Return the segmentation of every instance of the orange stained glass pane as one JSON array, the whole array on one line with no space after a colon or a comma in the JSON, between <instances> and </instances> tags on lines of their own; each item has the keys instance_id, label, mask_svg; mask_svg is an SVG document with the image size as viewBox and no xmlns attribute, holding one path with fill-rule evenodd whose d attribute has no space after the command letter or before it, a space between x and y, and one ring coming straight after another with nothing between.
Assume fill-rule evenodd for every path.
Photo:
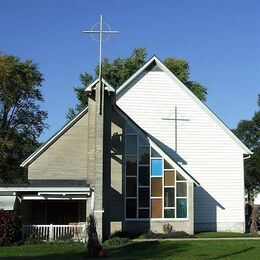
<instances>
[{"instance_id":1,"label":"orange stained glass pane","mask_svg":"<svg viewBox=\"0 0 260 260\"><path fill-rule=\"evenodd\" d=\"M164 185L167 186L175 186L175 172L173 171L165 171L164 174Z\"/></svg>"},{"instance_id":2,"label":"orange stained glass pane","mask_svg":"<svg viewBox=\"0 0 260 260\"><path fill-rule=\"evenodd\" d=\"M162 178L160 177L155 177L151 178L151 185L152 189L151 194L152 197L161 197L162 195Z\"/></svg>"},{"instance_id":3,"label":"orange stained glass pane","mask_svg":"<svg viewBox=\"0 0 260 260\"><path fill-rule=\"evenodd\" d=\"M151 199L151 217L154 218L162 218L162 199Z\"/></svg>"}]
</instances>

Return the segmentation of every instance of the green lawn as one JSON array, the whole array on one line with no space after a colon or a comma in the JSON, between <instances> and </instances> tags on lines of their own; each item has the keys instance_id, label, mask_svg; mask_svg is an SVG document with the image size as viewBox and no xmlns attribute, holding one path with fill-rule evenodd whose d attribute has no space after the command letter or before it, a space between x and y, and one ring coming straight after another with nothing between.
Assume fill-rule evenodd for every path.
<instances>
[{"instance_id":1,"label":"green lawn","mask_svg":"<svg viewBox=\"0 0 260 260\"><path fill-rule=\"evenodd\" d=\"M226 232L200 232L202 233L198 233L195 235L199 238L225 238L242 237L256 237L256 235L252 235L251 233L242 233ZM259 236L258 234L257 236Z\"/></svg>"},{"instance_id":2,"label":"green lawn","mask_svg":"<svg viewBox=\"0 0 260 260\"><path fill-rule=\"evenodd\" d=\"M260 255L260 241L253 240L231 241L230 240L222 241L148 241L141 242L137 242L118 248L108 248L107 251L111 259L171 259L247 259L259 259ZM7 247L0 247L0 259L70 259L75 260L86 259L86 257L84 245L80 244L38 244L34 245L27 245Z\"/></svg>"}]
</instances>

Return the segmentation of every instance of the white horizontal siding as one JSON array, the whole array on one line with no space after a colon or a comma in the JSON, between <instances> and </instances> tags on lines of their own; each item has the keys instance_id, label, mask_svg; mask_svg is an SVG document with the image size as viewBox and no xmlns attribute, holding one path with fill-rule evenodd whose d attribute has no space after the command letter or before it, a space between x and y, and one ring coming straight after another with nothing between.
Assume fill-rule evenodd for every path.
<instances>
[{"instance_id":1,"label":"white horizontal siding","mask_svg":"<svg viewBox=\"0 0 260 260\"><path fill-rule=\"evenodd\" d=\"M188 95L166 73L159 71L143 72L134 83L130 84L126 91L117 102L118 106L124 111L138 124L164 145L167 152L172 154L195 179L201 184L201 188L196 189L195 196L196 200L195 211L195 220L198 222L210 222L215 219L219 222L244 222L243 154L241 149L227 133ZM176 105L178 109L178 118L189 119L189 121L178 122L178 147L177 151L178 157L174 154L175 144L175 125L174 121L161 120L164 118L175 118L174 109Z\"/></svg>"}]
</instances>

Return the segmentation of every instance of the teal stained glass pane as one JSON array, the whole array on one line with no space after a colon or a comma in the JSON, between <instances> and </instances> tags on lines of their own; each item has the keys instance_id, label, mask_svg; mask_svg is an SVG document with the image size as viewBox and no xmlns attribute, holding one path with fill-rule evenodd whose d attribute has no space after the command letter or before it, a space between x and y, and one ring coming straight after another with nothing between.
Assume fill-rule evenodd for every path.
<instances>
[{"instance_id":1,"label":"teal stained glass pane","mask_svg":"<svg viewBox=\"0 0 260 260\"><path fill-rule=\"evenodd\" d=\"M164 209L164 218L175 218L175 209Z\"/></svg>"},{"instance_id":2,"label":"teal stained glass pane","mask_svg":"<svg viewBox=\"0 0 260 260\"><path fill-rule=\"evenodd\" d=\"M177 199L177 218L187 218L187 199Z\"/></svg>"},{"instance_id":3,"label":"teal stained glass pane","mask_svg":"<svg viewBox=\"0 0 260 260\"><path fill-rule=\"evenodd\" d=\"M163 169L162 164L162 160L160 159L152 159L151 162L151 175L154 176L162 176Z\"/></svg>"}]
</instances>

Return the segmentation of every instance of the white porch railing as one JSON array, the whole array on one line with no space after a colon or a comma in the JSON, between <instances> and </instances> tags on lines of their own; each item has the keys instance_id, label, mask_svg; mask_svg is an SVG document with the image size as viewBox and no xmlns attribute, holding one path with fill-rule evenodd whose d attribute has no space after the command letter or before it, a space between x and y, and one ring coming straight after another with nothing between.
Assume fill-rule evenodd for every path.
<instances>
[{"instance_id":1,"label":"white porch railing","mask_svg":"<svg viewBox=\"0 0 260 260\"><path fill-rule=\"evenodd\" d=\"M83 243L86 239L86 224L70 225L55 225L49 224L51 225L23 225L22 232L23 239L25 239L31 237L38 240L49 241L53 240L62 239L72 239L78 241L83 241Z\"/></svg>"}]
</instances>

